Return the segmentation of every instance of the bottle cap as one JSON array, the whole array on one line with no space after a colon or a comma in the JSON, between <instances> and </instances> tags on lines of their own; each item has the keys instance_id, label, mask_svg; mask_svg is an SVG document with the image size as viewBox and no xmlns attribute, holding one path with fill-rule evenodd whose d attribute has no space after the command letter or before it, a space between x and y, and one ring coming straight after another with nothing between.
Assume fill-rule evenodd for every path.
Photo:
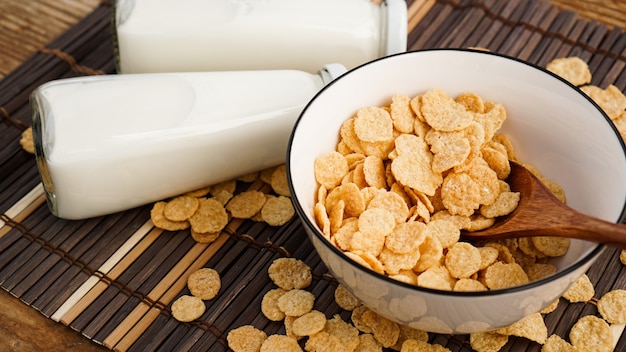
<instances>
[{"instance_id":1,"label":"bottle cap","mask_svg":"<svg viewBox=\"0 0 626 352\"><path fill-rule=\"evenodd\" d=\"M385 56L407 51L407 21L408 23L407 6L405 0L384 0L381 4L381 10L385 12L382 25L382 38L387 40L381 40L381 53Z\"/></svg>"}]
</instances>

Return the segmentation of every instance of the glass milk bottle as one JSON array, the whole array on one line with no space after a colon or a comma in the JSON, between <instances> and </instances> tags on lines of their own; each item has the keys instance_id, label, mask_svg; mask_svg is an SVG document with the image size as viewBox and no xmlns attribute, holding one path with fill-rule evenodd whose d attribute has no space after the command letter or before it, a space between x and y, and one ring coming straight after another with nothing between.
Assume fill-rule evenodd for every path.
<instances>
[{"instance_id":1,"label":"glass milk bottle","mask_svg":"<svg viewBox=\"0 0 626 352\"><path fill-rule=\"evenodd\" d=\"M346 71L341 64L327 65L317 74L294 70L225 71L218 72L131 74L71 78L48 82L36 89L31 96L36 157L51 213L66 219L82 219L121 211L283 163L291 129L304 106L322 87Z\"/></svg>"},{"instance_id":2,"label":"glass milk bottle","mask_svg":"<svg viewBox=\"0 0 626 352\"><path fill-rule=\"evenodd\" d=\"M114 12L114 32L118 72L128 73L274 69L294 69L315 73L323 64L334 62L342 64L349 69L377 58L406 51L407 39L407 8L405 0L384 0L378 4L370 0L117 0Z\"/></svg>"}]
</instances>

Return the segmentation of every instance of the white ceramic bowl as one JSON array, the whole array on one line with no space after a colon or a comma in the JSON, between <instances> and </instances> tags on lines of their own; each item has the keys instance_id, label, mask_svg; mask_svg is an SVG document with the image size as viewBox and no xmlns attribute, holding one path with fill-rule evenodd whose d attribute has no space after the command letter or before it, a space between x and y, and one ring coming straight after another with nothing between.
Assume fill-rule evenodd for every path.
<instances>
[{"instance_id":1,"label":"white ceramic bowl","mask_svg":"<svg viewBox=\"0 0 626 352\"><path fill-rule=\"evenodd\" d=\"M315 158L335 149L340 125L360 108L365 106L389 104L391 96L397 93L413 96L437 87L452 96L468 91L476 93L485 99L503 104L507 112L507 118L501 130L510 136L521 159L535 165L547 177L563 186L570 206L581 212L610 221L619 222L623 218L626 201L626 160L624 145L606 115L589 99L572 85L543 69L516 59L492 53L468 50L436 49L404 53L376 60L349 71L318 93L304 109L292 132L287 158L288 176L296 209L314 246L331 273L357 297L373 310L399 323L437 333L465 333L485 331L506 326L542 309L559 297L599 256L605 246L573 239L567 255L555 261L559 271L551 276L519 287L483 292L451 292L422 288L396 281L365 268L350 259L325 239L314 221L313 210L316 185L313 168Z\"/></svg>"}]
</instances>

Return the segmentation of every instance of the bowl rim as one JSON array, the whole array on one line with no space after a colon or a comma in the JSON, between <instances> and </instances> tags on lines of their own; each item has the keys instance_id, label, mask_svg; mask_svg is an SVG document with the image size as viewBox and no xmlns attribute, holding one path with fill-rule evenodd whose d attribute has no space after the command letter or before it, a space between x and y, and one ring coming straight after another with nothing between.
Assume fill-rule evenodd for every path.
<instances>
[{"instance_id":1,"label":"bowl rim","mask_svg":"<svg viewBox=\"0 0 626 352\"><path fill-rule=\"evenodd\" d=\"M538 70L552 77L561 81L571 88L593 105L609 124L621 144L624 160L626 164L626 146L615 125L604 111L586 94L579 88L568 81L545 68L522 59L504 54L477 49L465 48L430 48L424 49L412 50L382 57L362 64L351 69L322 88L308 101L295 122L290 135L287 148L286 159L287 180L292 196L292 202L297 213L304 226L310 228L317 239L327 248L343 259L350 265L364 273L394 285L418 292L456 298L465 297L487 297L521 292L539 287L566 276L584 266L599 256L607 246L599 243L585 256L576 262L549 276L521 285L508 288L483 291L449 291L423 287L396 280L363 266L347 256L339 249L328 241L319 230L317 225L309 220L308 212L304 210L297 196L290 171L291 167L290 157L293 143L297 129L304 115L317 98L337 82L349 76L351 72L395 56L416 55L432 52L468 52L483 55L500 57L507 60L511 60ZM620 224L626 215L626 196L619 217L615 222Z\"/></svg>"}]
</instances>

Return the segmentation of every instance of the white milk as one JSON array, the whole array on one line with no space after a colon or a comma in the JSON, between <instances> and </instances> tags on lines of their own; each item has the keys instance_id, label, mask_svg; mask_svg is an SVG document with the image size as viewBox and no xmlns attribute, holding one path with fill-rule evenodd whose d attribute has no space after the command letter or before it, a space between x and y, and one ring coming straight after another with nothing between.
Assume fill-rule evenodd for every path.
<instances>
[{"instance_id":1,"label":"white milk","mask_svg":"<svg viewBox=\"0 0 626 352\"><path fill-rule=\"evenodd\" d=\"M81 219L121 211L285 162L288 139L295 121L306 103L326 84L346 70L342 65L329 65L317 75L293 70L144 74L117 75L71 78L46 83L37 89L31 97L37 159L51 211L63 219Z\"/></svg>"},{"instance_id":2,"label":"white milk","mask_svg":"<svg viewBox=\"0 0 626 352\"><path fill-rule=\"evenodd\" d=\"M323 65L330 62L341 63L349 69L361 64L383 56L406 51L407 33L407 9L405 0L387 0L378 5L369 0L117 0L114 15L118 72L124 73L167 72L272 69L292 69L316 72Z\"/></svg>"}]
</instances>

